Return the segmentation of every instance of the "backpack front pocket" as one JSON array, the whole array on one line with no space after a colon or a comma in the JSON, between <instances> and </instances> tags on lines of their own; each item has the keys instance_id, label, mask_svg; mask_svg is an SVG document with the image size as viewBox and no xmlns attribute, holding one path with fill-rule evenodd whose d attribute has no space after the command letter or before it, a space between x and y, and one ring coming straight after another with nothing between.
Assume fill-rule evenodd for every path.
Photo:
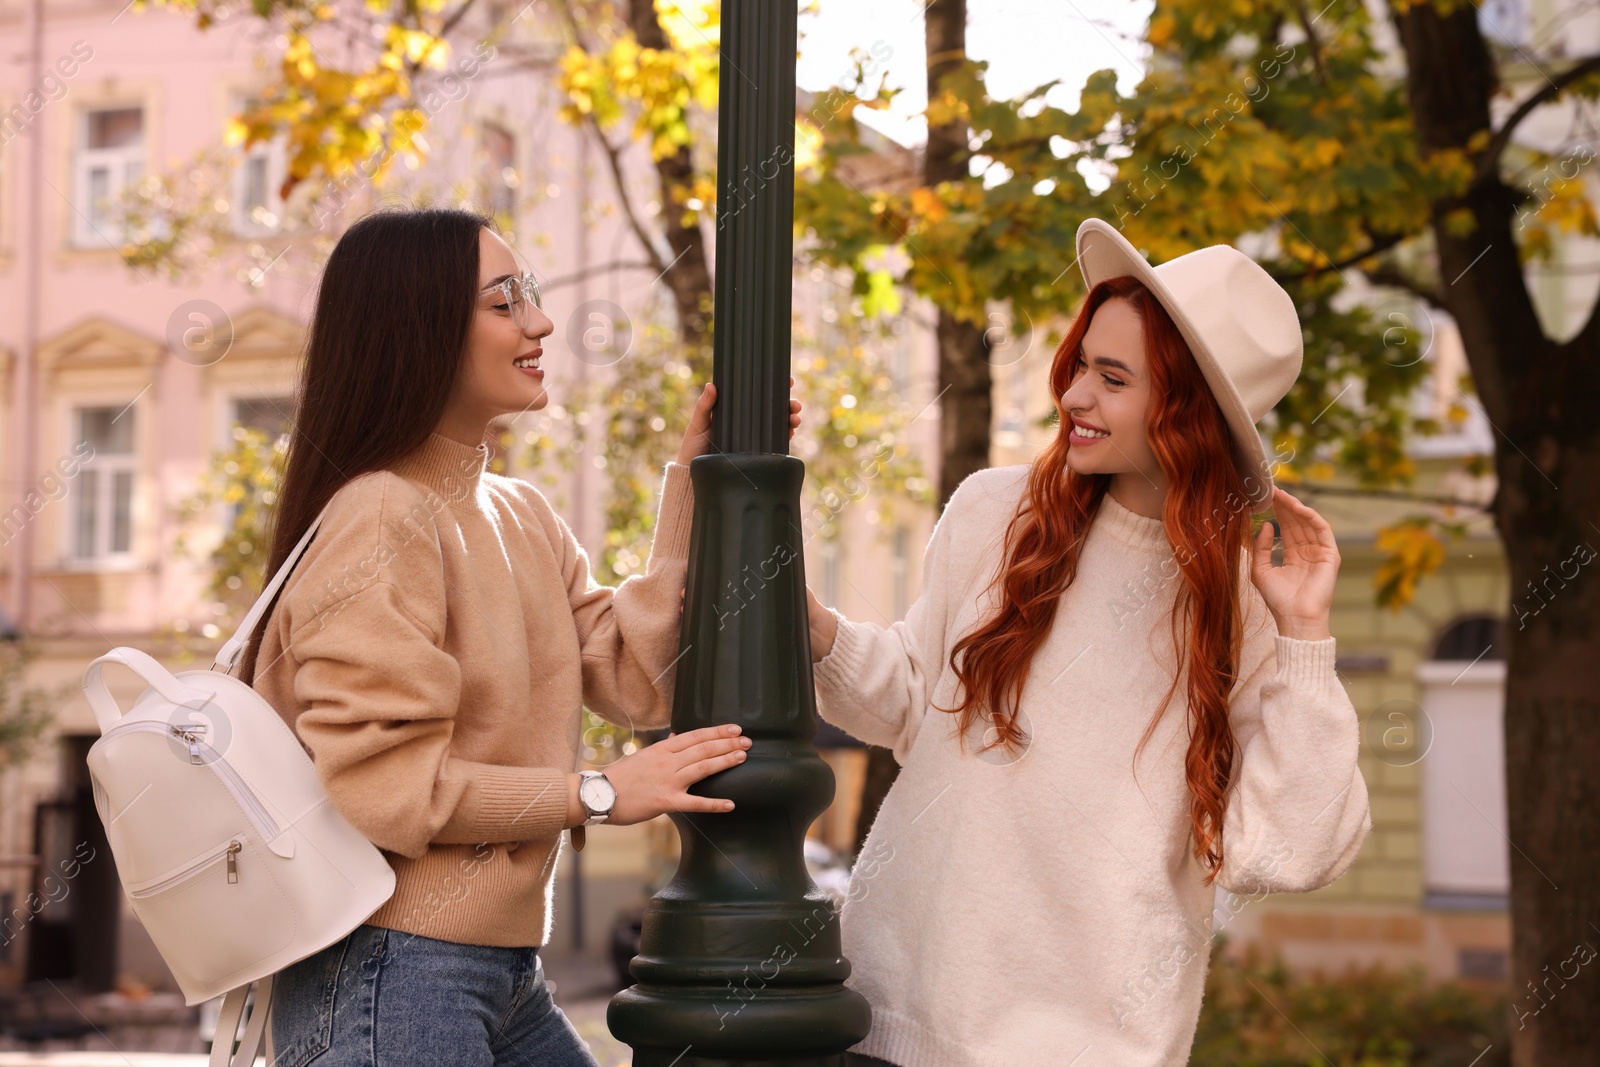
<instances>
[{"instance_id":1,"label":"backpack front pocket","mask_svg":"<svg viewBox=\"0 0 1600 1067\"><path fill-rule=\"evenodd\" d=\"M205 985L218 982L288 947L297 927L292 909L262 855L243 835L224 842L191 861L154 879L126 887L132 908L157 946L185 946L182 954L163 953L170 959L188 960L192 974L185 976Z\"/></svg>"}]
</instances>

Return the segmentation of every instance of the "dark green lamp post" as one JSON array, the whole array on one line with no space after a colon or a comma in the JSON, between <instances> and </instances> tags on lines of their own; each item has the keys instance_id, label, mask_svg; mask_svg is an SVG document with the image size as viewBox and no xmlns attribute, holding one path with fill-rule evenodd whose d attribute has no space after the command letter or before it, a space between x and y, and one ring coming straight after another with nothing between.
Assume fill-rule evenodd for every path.
<instances>
[{"instance_id":1,"label":"dark green lamp post","mask_svg":"<svg viewBox=\"0 0 1600 1067\"><path fill-rule=\"evenodd\" d=\"M646 907L640 953L630 965L636 984L612 999L607 1018L612 1033L635 1048L634 1067L834 1067L871 1026L865 998L842 985L848 974L836 911L807 875L802 853L805 831L833 798L833 775L811 744L817 728L807 620L799 496L805 465L787 454L793 228L793 157L797 0L724 0L722 11L714 355L716 453L692 461L695 509L673 723L675 732L737 722L754 743L744 764L704 780L694 791L736 801L729 814L674 814L682 849L677 875Z\"/></svg>"}]
</instances>

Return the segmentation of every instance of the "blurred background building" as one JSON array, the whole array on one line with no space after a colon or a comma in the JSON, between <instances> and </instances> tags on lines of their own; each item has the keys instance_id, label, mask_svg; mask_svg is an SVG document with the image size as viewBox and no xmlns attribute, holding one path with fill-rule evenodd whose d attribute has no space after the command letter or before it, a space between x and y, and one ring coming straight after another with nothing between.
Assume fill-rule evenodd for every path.
<instances>
[{"instance_id":1,"label":"blurred background building","mask_svg":"<svg viewBox=\"0 0 1600 1067\"><path fill-rule=\"evenodd\" d=\"M62 692L46 739L29 761L0 775L0 996L46 978L86 993L171 991L171 980L123 899L89 792L83 755L99 735L77 688L85 664L115 644L144 647L175 666L197 667L226 634L206 590L209 548L231 519L225 506L186 534L178 512L240 425L279 434L292 422L296 358L314 300L316 275L337 228L285 226L283 145L264 145L233 161L222 199L232 233L225 269L181 280L125 263L111 201L146 175L221 145L228 118L265 83L274 50L244 18L200 35L189 15L132 11L113 0L0 0L0 49L9 58L0 85L0 509L0 639L33 648L26 684ZM1433 976L1503 981L1507 975L1509 859L1500 719L1508 577L1487 513L1494 479L1462 474L1459 457L1489 452L1494 431L1471 403L1449 433L1416 443L1417 484L1405 494L1377 494L1331 472L1298 490L1336 526L1344 562L1334 621L1340 675L1365 722L1362 768L1371 793L1374 832L1348 875L1317 893L1244 902L1219 893L1217 924L1235 942L1276 948L1294 968L1420 961ZM431 114L429 164L382 191L359 181L342 190L345 223L414 189L495 212L543 280L556 334L546 342L548 384L558 406L566 389L603 389L628 335L672 313L639 255L604 159L582 130L561 122L553 72L563 46L542 3L523 8L512 37ZM886 499L870 479L824 503L833 537L808 528L806 574L820 598L854 618L888 625L916 599L934 507L909 497ZM670 869L674 832L664 823L594 832L579 864L563 856L552 955L606 959L616 925ZM503 446L545 435L577 459L534 467L516 446L499 450L509 473L541 484L594 556L604 551L605 445L599 418L524 416L506 428ZM993 463L1027 463L1048 433L1050 337L1062 324L1014 323L995 313ZM931 308L909 297L897 320L875 341L923 478L936 477L939 423ZM1466 541L1397 613L1375 606L1376 530L1422 503L1466 524ZM1416 326L1433 373L1414 399L1419 412L1441 415L1461 405L1462 344L1447 316L1373 292L1369 299ZM857 313L848 279L802 260L796 266L797 365L826 355L841 323ZM864 754L848 738L824 732L839 791L812 835L844 855L853 847ZM1575 329L1600 278L1536 266L1541 314ZM917 151L869 131L861 181L888 184L917 165ZM620 156L637 204L653 214L646 147L629 143ZM1561 31L1575 55L1600 48L1600 22L1591 14L1567 20ZM1483 5L1514 32L1529 24L1531 0ZM1530 144L1564 135L1559 108L1521 128ZM47 892L46 876L93 852L63 892ZM226 340L222 357L192 358L194 333ZM1575 238L1561 259L1594 260L1594 241ZM658 431L675 439L682 420Z\"/></svg>"}]
</instances>

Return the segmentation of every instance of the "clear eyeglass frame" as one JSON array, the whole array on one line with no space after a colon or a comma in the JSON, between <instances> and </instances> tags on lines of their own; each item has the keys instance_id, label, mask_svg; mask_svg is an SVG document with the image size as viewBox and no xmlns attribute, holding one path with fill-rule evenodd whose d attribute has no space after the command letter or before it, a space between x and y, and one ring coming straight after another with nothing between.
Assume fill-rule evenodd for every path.
<instances>
[{"instance_id":1,"label":"clear eyeglass frame","mask_svg":"<svg viewBox=\"0 0 1600 1067\"><path fill-rule=\"evenodd\" d=\"M542 309L542 297L538 281L532 273L528 272L518 276L509 277L494 285L485 287L480 293L487 294L497 292L501 294L509 306L512 318L519 329L526 329L529 317L528 306Z\"/></svg>"}]
</instances>

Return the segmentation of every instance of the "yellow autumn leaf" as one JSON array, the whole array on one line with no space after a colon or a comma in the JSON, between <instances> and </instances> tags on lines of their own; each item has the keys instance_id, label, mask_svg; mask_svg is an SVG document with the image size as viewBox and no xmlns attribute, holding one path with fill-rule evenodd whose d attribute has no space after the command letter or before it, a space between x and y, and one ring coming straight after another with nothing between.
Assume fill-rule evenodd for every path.
<instances>
[{"instance_id":1,"label":"yellow autumn leaf","mask_svg":"<svg viewBox=\"0 0 1600 1067\"><path fill-rule=\"evenodd\" d=\"M1383 557L1373 579L1379 604L1397 612L1414 598L1418 580L1437 570L1445 558L1444 544L1428 519L1414 517L1380 529L1376 536L1376 546Z\"/></svg>"},{"instance_id":2,"label":"yellow autumn leaf","mask_svg":"<svg viewBox=\"0 0 1600 1067\"><path fill-rule=\"evenodd\" d=\"M1158 49L1166 46L1172 39L1175 26L1175 21L1171 14L1164 13L1159 15L1153 15L1149 23L1147 34L1147 38L1150 44Z\"/></svg>"},{"instance_id":3,"label":"yellow autumn leaf","mask_svg":"<svg viewBox=\"0 0 1600 1067\"><path fill-rule=\"evenodd\" d=\"M918 187L912 191L912 213L922 216L928 223L936 223L944 219L948 214L948 209L936 192L925 187Z\"/></svg>"}]
</instances>

